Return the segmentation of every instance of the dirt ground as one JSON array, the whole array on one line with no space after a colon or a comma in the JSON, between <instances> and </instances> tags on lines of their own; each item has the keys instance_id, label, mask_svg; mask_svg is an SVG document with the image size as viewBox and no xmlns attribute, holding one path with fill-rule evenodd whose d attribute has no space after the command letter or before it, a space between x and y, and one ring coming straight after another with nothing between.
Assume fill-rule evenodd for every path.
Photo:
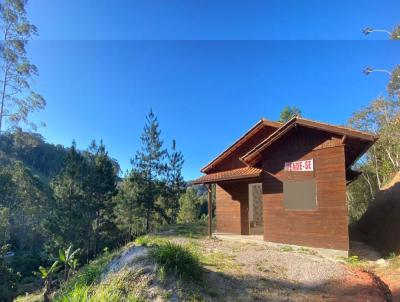
<instances>
[{"instance_id":1,"label":"dirt ground","mask_svg":"<svg viewBox=\"0 0 400 302\"><path fill-rule=\"evenodd\" d=\"M387 288L374 274L349 265L339 260L327 259L306 248L298 250L294 250L288 247L279 249L267 246L213 239L198 239L194 240L185 238L172 236L170 240L180 243L196 245L201 252L206 271L206 300L217 301L275 301L279 302L288 301L325 301L329 302L338 301L342 302L349 301L367 301L371 302L392 301Z\"/></svg>"}]
</instances>

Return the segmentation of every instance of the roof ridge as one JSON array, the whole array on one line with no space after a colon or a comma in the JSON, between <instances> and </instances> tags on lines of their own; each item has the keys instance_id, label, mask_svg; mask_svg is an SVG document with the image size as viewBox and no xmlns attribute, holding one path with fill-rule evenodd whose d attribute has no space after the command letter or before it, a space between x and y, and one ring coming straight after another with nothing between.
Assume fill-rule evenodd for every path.
<instances>
[{"instance_id":1,"label":"roof ridge","mask_svg":"<svg viewBox=\"0 0 400 302\"><path fill-rule=\"evenodd\" d=\"M366 135L377 136L376 134L366 131L359 130L351 127L346 126L336 125L330 123L317 121L310 119L299 116L298 119L304 120L316 123L323 124L330 126L344 129L355 132L358 132Z\"/></svg>"},{"instance_id":2,"label":"roof ridge","mask_svg":"<svg viewBox=\"0 0 400 302\"><path fill-rule=\"evenodd\" d=\"M260 143L250 150L239 159L243 162L248 165L248 161L246 161L246 157L249 157L250 155L259 151L259 149L263 149L264 145L275 136L280 132L285 130L289 125L297 122L297 121L301 122L302 121L311 123L315 124L320 127L325 126L335 128L339 130L341 129L361 135L370 137L369 140L373 141L377 140L378 136L374 134L357 130L351 128L340 126L330 124L309 119L304 118L302 117L294 116L274 132L265 139L260 142ZM322 129L328 132L328 129ZM342 133L344 136L348 134ZM304 127L308 125L303 124ZM330 131L333 132L335 131ZM356 136L358 135L353 135Z\"/></svg>"},{"instance_id":3,"label":"roof ridge","mask_svg":"<svg viewBox=\"0 0 400 302\"><path fill-rule=\"evenodd\" d=\"M201 172L205 172L209 166L210 166L215 163L219 159L226 154L229 154L230 149L231 150L247 136L251 134L251 132L255 130L259 125L274 127L281 127L280 123L276 122L270 121L262 117L262 118L257 121L250 129L241 136L232 144L207 164L201 168Z\"/></svg>"}]
</instances>

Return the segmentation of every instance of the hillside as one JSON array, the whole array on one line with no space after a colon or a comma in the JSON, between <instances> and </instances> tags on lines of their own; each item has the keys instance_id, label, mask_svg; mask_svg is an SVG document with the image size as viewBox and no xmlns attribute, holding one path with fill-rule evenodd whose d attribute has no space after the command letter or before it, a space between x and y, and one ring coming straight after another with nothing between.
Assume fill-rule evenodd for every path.
<instances>
[{"instance_id":1,"label":"hillside","mask_svg":"<svg viewBox=\"0 0 400 302\"><path fill-rule=\"evenodd\" d=\"M275 248L262 244L253 244L205 238L206 225L173 225L162 232L149 236L141 237L112 254L107 253L84 267L67 283L63 285L55 294L54 301L283 301L349 301L348 297L352 297L352 301L391 301L387 289L374 274L365 272L362 268L365 264L350 257L352 265L341 259L329 259L308 248L295 249L290 247ZM40 301L41 295L37 294L17 299L17 301Z\"/></svg>"},{"instance_id":2,"label":"hillside","mask_svg":"<svg viewBox=\"0 0 400 302\"><path fill-rule=\"evenodd\" d=\"M45 182L55 175L61 170L67 150L64 146L47 143L40 134L20 131L18 130L14 132L2 134L0 138L0 165L7 165L15 161L20 161L35 174L41 178Z\"/></svg>"},{"instance_id":3,"label":"hillside","mask_svg":"<svg viewBox=\"0 0 400 302\"><path fill-rule=\"evenodd\" d=\"M377 195L374 201L370 205L367 210L358 222L358 228L366 237L369 242L385 253L388 254L393 252L398 254L400 251L400 219L400 171L393 178Z\"/></svg>"}]
</instances>

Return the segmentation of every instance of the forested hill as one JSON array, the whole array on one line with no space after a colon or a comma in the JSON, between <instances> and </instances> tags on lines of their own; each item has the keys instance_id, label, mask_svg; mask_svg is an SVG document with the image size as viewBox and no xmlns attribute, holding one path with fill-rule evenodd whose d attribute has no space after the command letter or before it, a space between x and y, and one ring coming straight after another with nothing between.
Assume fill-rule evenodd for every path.
<instances>
[{"instance_id":1,"label":"forested hill","mask_svg":"<svg viewBox=\"0 0 400 302\"><path fill-rule=\"evenodd\" d=\"M44 138L39 134L18 130L13 132L2 134L0 138L0 165L8 165L16 161L20 161L35 174L37 175L46 182L52 177L58 174L62 168L64 159L68 150L63 145L56 145L45 142Z\"/></svg>"}]
</instances>

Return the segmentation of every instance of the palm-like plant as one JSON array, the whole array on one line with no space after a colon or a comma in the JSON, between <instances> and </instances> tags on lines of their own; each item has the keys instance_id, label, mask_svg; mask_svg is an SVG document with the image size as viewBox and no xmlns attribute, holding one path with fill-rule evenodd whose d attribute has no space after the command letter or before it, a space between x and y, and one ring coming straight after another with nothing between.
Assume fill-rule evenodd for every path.
<instances>
[{"instance_id":1,"label":"palm-like plant","mask_svg":"<svg viewBox=\"0 0 400 302\"><path fill-rule=\"evenodd\" d=\"M52 278L53 274L56 273L59 268L59 263L60 262L56 261L49 267L51 268L46 268L42 266L39 267L39 272L41 277L44 281L44 285L45 289L44 294L44 302L49 302L50 300L50 294Z\"/></svg>"},{"instance_id":2,"label":"palm-like plant","mask_svg":"<svg viewBox=\"0 0 400 302\"><path fill-rule=\"evenodd\" d=\"M80 250L79 248L73 251L72 250L72 245L71 245L65 250L60 249L59 252L59 261L64 264L65 274L65 280L68 280L71 272L76 270L78 264L78 260L75 258L79 252Z\"/></svg>"}]
</instances>

